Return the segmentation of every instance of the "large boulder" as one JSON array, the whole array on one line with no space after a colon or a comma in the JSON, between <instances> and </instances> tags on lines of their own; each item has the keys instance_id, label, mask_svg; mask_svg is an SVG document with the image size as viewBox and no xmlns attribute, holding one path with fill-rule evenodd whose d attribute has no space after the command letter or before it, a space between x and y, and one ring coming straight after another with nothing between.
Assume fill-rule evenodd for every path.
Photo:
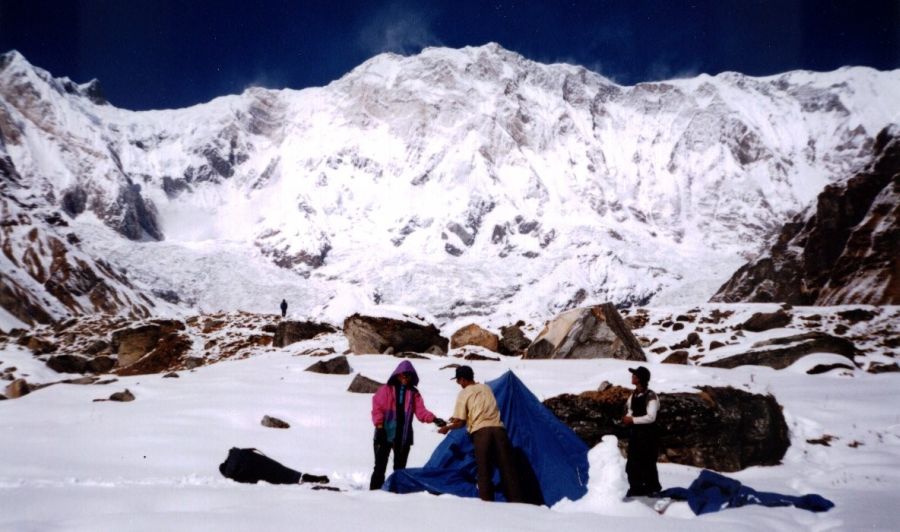
<instances>
[{"instance_id":1,"label":"large boulder","mask_svg":"<svg viewBox=\"0 0 900 532\"><path fill-rule=\"evenodd\" d=\"M776 465L780 462L790 444L788 429L780 406L772 395L753 394L729 387L701 387L699 393L659 393L660 409L657 419L660 435L659 460L727 472L731 472L758 465ZM616 386L612 386L597 392L585 392L578 395L566 394L548 399L544 403L554 414L574 431L589 447L593 447L606 435L618 435L622 447L627 437L626 430L616 423L623 415L630 390Z\"/></svg>"},{"instance_id":2,"label":"large boulder","mask_svg":"<svg viewBox=\"0 0 900 532\"><path fill-rule=\"evenodd\" d=\"M456 331L451 337L450 342L451 349L453 349L468 345L479 346L494 352L498 352L499 344L499 339L497 335L488 331L473 323L465 326Z\"/></svg>"},{"instance_id":3,"label":"large boulder","mask_svg":"<svg viewBox=\"0 0 900 532\"><path fill-rule=\"evenodd\" d=\"M814 353L833 353L846 357L852 364L854 357L860 353L853 343L849 340L819 332L811 332L802 334L778 338L754 343L751 351L703 364L704 366L728 369L746 365L766 366L776 369L783 369L791 365L804 356Z\"/></svg>"},{"instance_id":4,"label":"large boulder","mask_svg":"<svg viewBox=\"0 0 900 532\"><path fill-rule=\"evenodd\" d=\"M359 314L354 314L346 319L343 326L344 333L348 340L350 350L356 354L379 354L390 348L395 352L410 351L420 353L426 352L433 346L437 346L446 353L449 345L449 340L441 335L439 330L433 325L383 317L364 316Z\"/></svg>"},{"instance_id":5,"label":"large boulder","mask_svg":"<svg viewBox=\"0 0 900 532\"><path fill-rule=\"evenodd\" d=\"M511 356L521 356L531 343L531 340L524 333L521 328L525 323L520 321L516 324L500 328L501 336L499 343L498 350L500 354Z\"/></svg>"},{"instance_id":6,"label":"large boulder","mask_svg":"<svg viewBox=\"0 0 900 532\"><path fill-rule=\"evenodd\" d=\"M190 338L178 333L171 333L161 339L153 350L137 361L116 371L118 375L125 376L168 372L179 368L183 363L186 355L192 347L192 342Z\"/></svg>"},{"instance_id":7,"label":"large boulder","mask_svg":"<svg viewBox=\"0 0 900 532\"><path fill-rule=\"evenodd\" d=\"M293 321L280 321L275 330L273 344L274 347L284 347L293 343L314 338L316 336L322 333L331 333L336 332L336 329L330 325L322 323Z\"/></svg>"},{"instance_id":8,"label":"large boulder","mask_svg":"<svg viewBox=\"0 0 900 532\"><path fill-rule=\"evenodd\" d=\"M610 302L598 306L578 308L563 312L547 323L542 331L527 349L523 358L540 359L566 359L611 358L638 361L647 361L638 341L624 322L621 316Z\"/></svg>"}]
</instances>

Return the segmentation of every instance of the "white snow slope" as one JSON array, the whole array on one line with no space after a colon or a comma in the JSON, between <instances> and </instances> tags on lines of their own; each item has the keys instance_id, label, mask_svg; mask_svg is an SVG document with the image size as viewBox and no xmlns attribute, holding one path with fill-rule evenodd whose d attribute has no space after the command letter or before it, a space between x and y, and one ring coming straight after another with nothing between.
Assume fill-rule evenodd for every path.
<instances>
[{"instance_id":1,"label":"white snow slope","mask_svg":"<svg viewBox=\"0 0 900 532\"><path fill-rule=\"evenodd\" d=\"M311 314L351 299L409 306L428 311L444 322L463 316L495 314L540 320L588 299L663 304L704 300L791 214L806 206L825 184L847 176L868 161L871 139L900 113L900 73L848 67L830 73L794 72L759 79L732 73L623 87L578 66L537 64L494 44L461 49L430 48L415 56L378 55L326 87L299 91L254 89L182 110L134 112L99 104L87 96L94 84L79 86L34 67L15 51L0 60L0 159L7 157L17 176L4 182L4 216L64 209L69 226L44 228L49 232L76 234L83 252L125 271L137 290L175 293L183 309L271 311L284 295ZM8 256L21 259L26 225L0 261L19 286L31 288L35 301L48 298ZM69 312L55 303L46 309L56 319Z\"/></svg>"},{"instance_id":2,"label":"white snow slope","mask_svg":"<svg viewBox=\"0 0 900 532\"><path fill-rule=\"evenodd\" d=\"M732 386L758 393L772 393L783 406L792 442L781 466L751 468L729 475L756 489L791 494L818 493L837 503L831 511L818 514L794 508L746 507L695 517L685 503L675 503L661 516L639 503L622 503L625 490L624 461L610 438L590 450L589 493L579 501L562 501L552 508L490 503L450 496L397 495L366 489L372 465L370 395L345 392L353 376L324 375L302 371L320 358L299 354L313 347L332 347L340 354L348 345L339 333L277 349L264 349L247 359L228 361L180 373L180 379L149 375L121 378L107 385L54 385L0 405L0 531L296 530L451 531L546 530L585 531L626 529L636 531L683 530L895 530L900 513L895 501L900 479L900 419L896 411L897 373L873 375L861 370L840 370L817 376L804 373L814 363L828 363L830 355L810 355L785 370L751 367L727 370L657 363L661 357L649 353L653 389L659 392L688 391L699 385ZM595 389L603 380L629 387L628 362L609 360L526 361L505 357L499 362L473 362L477 380L491 380L510 368L540 398ZM220 477L217 468L231 446L254 447L301 471L328 475L341 492L312 491L308 486L241 485ZM438 357L414 361L427 407L445 419L450 414L458 389L442 366L459 359ZM37 383L60 379L27 351L10 345L0 351L0 367L16 366L15 374ZM349 356L354 371L383 381L401 360L385 355ZM422 466L442 437L433 428L417 424L409 466ZM662 486L687 486L700 471L696 468L660 463ZM739 322L755 311L772 311L776 305L741 305L730 323ZM92 402L127 388L137 397L132 403ZM265 414L289 422L290 429L270 429L259 424ZM785 334L782 330L747 334L746 343ZM689 307L652 310L651 320ZM827 447L806 442L827 435L835 437ZM806 316L823 310L812 308L794 311ZM886 318L900 311L897 307L884 309Z\"/></svg>"}]
</instances>

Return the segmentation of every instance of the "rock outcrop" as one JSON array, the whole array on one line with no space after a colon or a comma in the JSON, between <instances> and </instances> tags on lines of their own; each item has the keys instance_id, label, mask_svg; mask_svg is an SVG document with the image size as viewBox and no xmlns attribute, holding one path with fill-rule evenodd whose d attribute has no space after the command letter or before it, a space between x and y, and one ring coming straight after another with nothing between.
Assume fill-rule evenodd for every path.
<instances>
[{"instance_id":1,"label":"rock outcrop","mask_svg":"<svg viewBox=\"0 0 900 532\"><path fill-rule=\"evenodd\" d=\"M184 361L185 356L189 351L192 345L190 338L177 332L173 332L161 338L151 351L138 360L117 370L116 373L123 376L159 373L171 371L180 367Z\"/></svg>"},{"instance_id":2,"label":"rock outcrop","mask_svg":"<svg viewBox=\"0 0 900 532\"><path fill-rule=\"evenodd\" d=\"M701 387L699 393L659 393L661 409L657 419L660 436L659 460L727 472L732 472L759 465L776 465L780 462L790 444L788 429L779 404L773 396L754 394L728 387ZM587 392L577 395L567 394L547 399L544 403L557 417L565 423L590 447L597 445L604 435L618 435L621 447L626 437L625 429L616 423L623 416L630 391L619 386L612 386L598 392Z\"/></svg>"},{"instance_id":3,"label":"rock outcrop","mask_svg":"<svg viewBox=\"0 0 900 532\"><path fill-rule=\"evenodd\" d=\"M613 358L640 361L646 360L640 344L626 325L613 304L608 303L598 306L578 308L561 313L548 323L527 349L523 358L536 359L556 359Z\"/></svg>"},{"instance_id":4,"label":"rock outcrop","mask_svg":"<svg viewBox=\"0 0 900 532\"><path fill-rule=\"evenodd\" d=\"M728 369L746 365L754 365L765 366L777 369L783 369L789 366L804 356L814 353L833 353L846 357L852 365L854 357L860 353L853 343L849 340L819 332L811 332L798 335L778 338L753 344L753 350L748 352L732 356L703 364L704 366Z\"/></svg>"},{"instance_id":5,"label":"rock outcrop","mask_svg":"<svg viewBox=\"0 0 900 532\"><path fill-rule=\"evenodd\" d=\"M842 183L829 185L819 196L814 211L799 214L790 222L784 225L769 251L739 269L711 300L715 302L783 302L799 305L828 305L849 304L900 305L900 269L896 263L900 252L900 126L894 125L883 130L875 137L873 162L861 172Z\"/></svg>"},{"instance_id":6,"label":"rock outcrop","mask_svg":"<svg viewBox=\"0 0 900 532\"><path fill-rule=\"evenodd\" d=\"M441 335L439 330L433 325L383 317L364 316L359 314L354 314L346 319L343 326L344 333L348 339L350 350L356 354L379 354L390 348L395 352L410 351L421 353L427 352L433 346L439 347L443 352L447 351L449 340Z\"/></svg>"}]
</instances>

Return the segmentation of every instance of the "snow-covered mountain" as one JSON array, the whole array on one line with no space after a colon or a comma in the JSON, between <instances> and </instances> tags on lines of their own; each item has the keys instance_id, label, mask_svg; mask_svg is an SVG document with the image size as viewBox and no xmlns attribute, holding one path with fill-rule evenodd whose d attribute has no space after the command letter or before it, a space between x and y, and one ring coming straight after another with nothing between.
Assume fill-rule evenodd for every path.
<instances>
[{"instance_id":1,"label":"snow-covered mountain","mask_svg":"<svg viewBox=\"0 0 900 532\"><path fill-rule=\"evenodd\" d=\"M625 87L575 65L534 63L495 44L462 49L430 48L415 56L378 55L326 87L299 91L254 89L182 110L132 112L107 105L97 82L79 85L32 66L16 51L0 56L0 188L3 214L0 299L7 322L58 319L72 313L164 313L183 308L273 311L282 297L307 314L343 319L342 308L363 303L409 306L429 312L441 324L481 313L540 318L586 301L677 303L704 300L783 223L810 203L825 185L848 176L868 163L875 134L899 118L900 73L848 67L829 73L793 72L759 79L731 73Z\"/></svg>"},{"instance_id":2,"label":"snow-covered mountain","mask_svg":"<svg viewBox=\"0 0 900 532\"><path fill-rule=\"evenodd\" d=\"M893 126L885 129L876 137L874 162L849 180L827 186L817 199L816 203L784 225L769 249L740 268L711 300L724 302L747 301L779 301L794 304L836 305L848 303L863 303L879 305L900 305L900 148L900 127Z\"/></svg>"}]
</instances>

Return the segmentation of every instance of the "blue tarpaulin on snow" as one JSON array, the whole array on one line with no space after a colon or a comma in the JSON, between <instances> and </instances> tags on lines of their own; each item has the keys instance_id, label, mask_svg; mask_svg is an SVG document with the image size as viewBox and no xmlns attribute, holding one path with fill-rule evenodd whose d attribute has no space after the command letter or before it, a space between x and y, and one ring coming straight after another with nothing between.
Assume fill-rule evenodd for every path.
<instances>
[{"instance_id":1,"label":"blue tarpaulin on snow","mask_svg":"<svg viewBox=\"0 0 900 532\"><path fill-rule=\"evenodd\" d=\"M529 501L550 506L564 498L576 501L586 493L589 467L587 457L588 448L577 436L537 399L512 372L508 371L500 377L487 383L496 397L502 419L517 456L517 463ZM465 429L458 429L449 433L423 468L412 468L394 472L385 483L382 489L397 493L408 493L426 491L435 494L452 494L465 497L477 497L476 468L473 445ZM494 478L497 500L504 500L499 481L499 474L495 469Z\"/></svg>"},{"instance_id":2,"label":"blue tarpaulin on snow","mask_svg":"<svg viewBox=\"0 0 900 532\"><path fill-rule=\"evenodd\" d=\"M813 494L794 496L768 492L760 492L746 486L738 481L708 470L703 470L689 488L671 488L661 491L660 496L687 501L692 511L697 515L715 512L728 507L738 507L750 504L758 504L771 507L792 506L816 512L826 511L833 507L834 503L819 495Z\"/></svg>"}]
</instances>

